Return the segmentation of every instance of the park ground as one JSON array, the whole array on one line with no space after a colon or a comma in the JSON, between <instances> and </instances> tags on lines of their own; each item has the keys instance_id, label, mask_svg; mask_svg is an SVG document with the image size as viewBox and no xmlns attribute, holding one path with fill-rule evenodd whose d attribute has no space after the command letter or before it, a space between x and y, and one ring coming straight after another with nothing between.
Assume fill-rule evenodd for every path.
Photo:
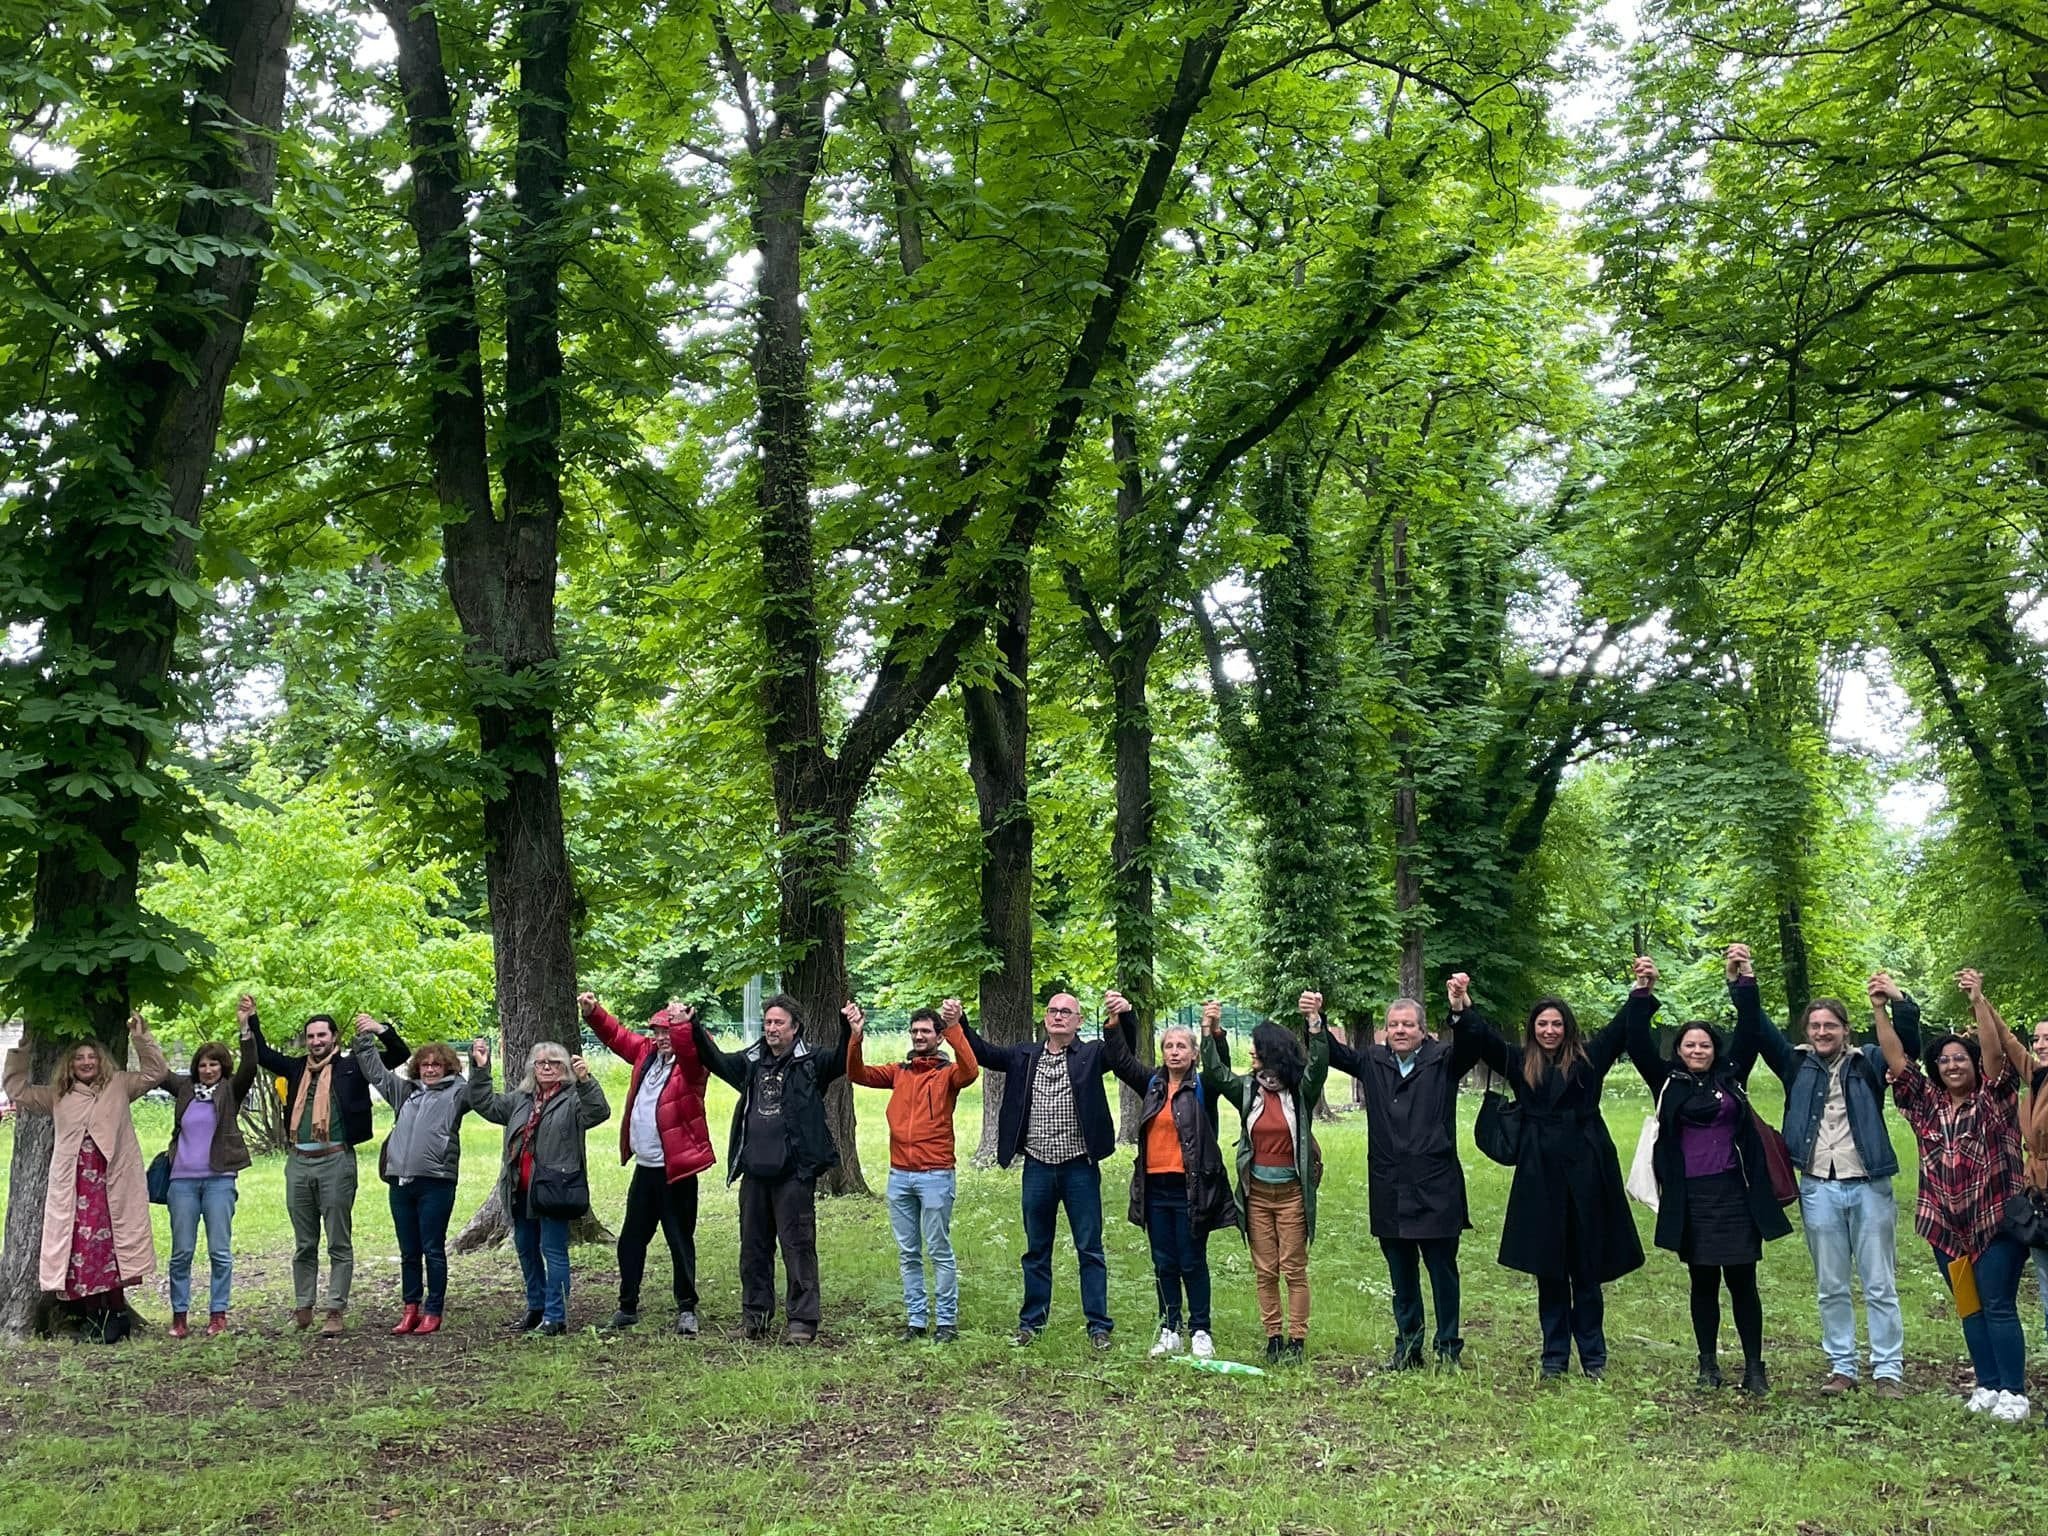
<instances>
[{"instance_id":1,"label":"park ground","mask_svg":"<svg viewBox=\"0 0 2048 1536\"><path fill-rule=\"evenodd\" d=\"M386 1336L397 1309L397 1258L372 1155L356 1211L357 1277L348 1337L329 1344L292 1332L281 1160L265 1157L241 1179L233 1333L172 1342L161 1279L139 1299L146 1335L116 1350L50 1342L0 1350L0 1534L198 1536L202 1533L1049 1532L1766 1532L1805 1536L2038 1533L2048 1504L2048 1427L2001 1427L1966 1416L1957 1395L1968 1374L1959 1327L1926 1247L1910 1231L1911 1172L1901 1179L1900 1279L1908 1329L1909 1400L1823 1396L1810 1266L1798 1235L1770 1246L1763 1279L1772 1397L1696 1393L1683 1272L1664 1252L1609 1291L1610 1369L1606 1381L1538 1385L1533 1284L1493 1263L1508 1174L1467 1150L1475 1229L1464 1244L1466 1367L1457 1374L1383 1372L1390 1331L1386 1271L1367 1229L1362 1116L1321 1127L1327 1166L1311 1272L1314 1307L1307 1367L1253 1378L1211 1374L1145 1358L1154 1330L1153 1288L1142 1233L1122 1220L1130 1152L1104 1173L1116 1349L1102 1357L1087 1347L1069 1249L1057 1262L1053 1327L1029 1351L1011 1348L1021 1242L1014 1172L964 1171L954 1230L963 1275L960 1343L900 1345L896 1255L879 1199L820 1201L825 1327L814 1349L746 1343L739 1335L736 1206L720 1175L706 1175L698 1241L703 1336L685 1341L667 1333L666 1254L656 1240L639 1331L607 1337L617 1269L606 1248L577 1248L569 1338L518 1338L500 1327L523 1306L509 1250L454 1259L447 1332L423 1342ZM1226 1232L1212 1239L1219 1351L1249 1360L1263 1347L1245 1246ZM471 1118L465 1140L462 1211L483 1198L495 1171L497 1129ZM614 1120L591 1136L597 1209L614 1220L624 1201ZM1625 1067L1612 1078L1608 1118L1626 1158L1649 1102ZM877 1189L887 1169L883 1098L862 1090L861 1160ZM2038 1403L2048 1404L2042 1316L2031 1278L2021 1294ZM168 1109L145 1103L137 1117L146 1150L166 1140ZM964 1160L981 1112L971 1091L958 1116ZM713 1132L722 1144L732 1098L714 1083ZM1760 1106L1775 1114L1775 1084L1759 1081ZM606 1063L615 1107L624 1074Z\"/></svg>"}]
</instances>

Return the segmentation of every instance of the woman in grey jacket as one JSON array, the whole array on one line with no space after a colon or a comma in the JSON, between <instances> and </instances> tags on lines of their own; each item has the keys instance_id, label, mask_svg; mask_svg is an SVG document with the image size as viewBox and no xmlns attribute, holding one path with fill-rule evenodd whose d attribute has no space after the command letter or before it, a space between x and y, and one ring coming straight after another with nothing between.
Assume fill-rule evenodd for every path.
<instances>
[{"instance_id":1,"label":"woman in grey jacket","mask_svg":"<svg viewBox=\"0 0 2048 1536\"><path fill-rule=\"evenodd\" d=\"M410 1077L390 1071L379 1057L377 1037L387 1029L365 1013L356 1017L355 1057L367 1081L395 1108L396 1120L383 1145L380 1160L401 1257L403 1315L391 1331L394 1335L433 1334L442 1326L447 1276L446 1237L456 1198L460 1151L460 1119L468 1107L458 1056L448 1046L433 1042L418 1048L409 1061Z\"/></svg>"},{"instance_id":2,"label":"woman in grey jacket","mask_svg":"<svg viewBox=\"0 0 2048 1536\"><path fill-rule=\"evenodd\" d=\"M550 1206L544 1195L569 1183L587 1189L586 1132L610 1118L609 1102L583 1059L552 1040L535 1045L529 1055L528 1075L518 1088L502 1095L491 1091L490 1041L479 1037L473 1044L467 1094L469 1106L485 1118L506 1128L498 1191L507 1213L526 1288L527 1314L512 1325L518 1332L560 1336L566 1332L566 1308L570 1282L568 1243L570 1222L585 1213Z\"/></svg>"}]
</instances>

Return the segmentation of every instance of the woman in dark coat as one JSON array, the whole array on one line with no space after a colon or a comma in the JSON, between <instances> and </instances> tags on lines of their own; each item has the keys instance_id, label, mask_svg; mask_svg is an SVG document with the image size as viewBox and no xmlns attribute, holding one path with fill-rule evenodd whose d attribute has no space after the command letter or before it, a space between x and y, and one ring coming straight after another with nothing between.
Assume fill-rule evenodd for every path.
<instances>
[{"instance_id":1,"label":"woman in dark coat","mask_svg":"<svg viewBox=\"0 0 2048 1536\"><path fill-rule=\"evenodd\" d=\"M1211 1098L1201 1084L1196 1033L1185 1026L1170 1026L1162 1036L1160 1067L1152 1068L1137 1060L1132 1047L1138 1020L1121 994L1111 990L1105 998L1104 1060L1119 1080L1142 1097L1127 1219L1147 1232L1158 1290L1161 1324L1151 1355L1175 1354L1181 1346L1183 1321L1192 1355L1212 1359L1210 1275L1206 1258L1209 1233L1236 1224L1236 1204L1222 1158Z\"/></svg>"},{"instance_id":2,"label":"woman in dark coat","mask_svg":"<svg viewBox=\"0 0 2048 1536\"><path fill-rule=\"evenodd\" d=\"M1512 1085L1520 1128L1518 1152L1500 1243L1499 1263L1537 1278L1544 1380L1560 1378L1569 1368L1574 1339L1585 1375L1597 1381L1606 1367L1603 1285L1641 1267L1644 1258L1624 1190L1618 1156L1601 1111L1602 1080L1625 1050L1629 1021L1639 1012L1646 1021L1657 1005L1649 989L1638 985L1610 1024L1589 1038L1582 1035L1571 1007L1560 998L1544 998L1530 1010L1522 1047L1514 1050L1469 1002L1469 979L1462 974L1451 978L1453 1032L1474 1037L1482 1060Z\"/></svg>"},{"instance_id":3,"label":"woman in dark coat","mask_svg":"<svg viewBox=\"0 0 2048 1536\"><path fill-rule=\"evenodd\" d=\"M1699 1386L1714 1389L1722 1384L1717 1355L1720 1289L1725 1285L1744 1354L1743 1391L1762 1397L1770 1390L1762 1357L1762 1313L1756 1275L1764 1242L1790 1234L1791 1227L1773 1193L1761 1137L1744 1086L1761 1047L1754 1021L1741 1015L1731 1043L1705 1022L1689 1022L1680 1028L1669 1059L1657 1055L1651 1036L1648 1010L1628 1018L1629 1055L1657 1099L1658 1137L1652 1158L1660 1195L1655 1244L1678 1254L1690 1270L1692 1319L1699 1355ZM1638 961L1638 985L1652 987L1658 975L1653 964Z\"/></svg>"}]
</instances>

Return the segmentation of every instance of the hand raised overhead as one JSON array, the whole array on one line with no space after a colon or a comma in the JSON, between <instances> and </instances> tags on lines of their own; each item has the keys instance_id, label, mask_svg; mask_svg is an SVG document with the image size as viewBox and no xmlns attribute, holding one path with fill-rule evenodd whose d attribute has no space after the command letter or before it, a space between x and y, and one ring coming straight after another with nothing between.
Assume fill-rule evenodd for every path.
<instances>
[{"instance_id":1,"label":"hand raised overhead","mask_svg":"<svg viewBox=\"0 0 2048 1536\"><path fill-rule=\"evenodd\" d=\"M864 1034L865 1017L863 1012L855 1001L849 1000L842 1006L841 1015L847 1023L854 1037L859 1038Z\"/></svg>"},{"instance_id":2,"label":"hand raised overhead","mask_svg":"<svg viewBox=\"0 0 2048 1536\"><path fill-rule=\"evenodd\" d=\"M1462 972L1451 974L1446 983L1446 993L1448 1006L1453 1013L1460 1013L1470 1008L1470 979L1469 974Z\"/></svg>"},{"instance_id":3,"label":"hand raised overhead","mask_svg":"<svg viewBox=\"0 0 2048 1536\"><path fill-rule=\"evenodd\" d=\"M476 1037L473 1041L471 1049L471 1060L473 1065L480 1068L488 1068L491 1061L491 1043L487 1037Z\"/></svg>"}]
</instances>

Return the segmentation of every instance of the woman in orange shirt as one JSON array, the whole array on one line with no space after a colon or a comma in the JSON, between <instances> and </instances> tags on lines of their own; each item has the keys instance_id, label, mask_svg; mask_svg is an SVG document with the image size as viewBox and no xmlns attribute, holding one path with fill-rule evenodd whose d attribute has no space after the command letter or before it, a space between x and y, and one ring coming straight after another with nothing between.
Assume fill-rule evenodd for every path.
<instances>
[{"instance_id":1,"label":"woman in orange shirt","mask_svg":"<svg viewBox=\"0 0 2048 1536\"><path fill-rule=\"evenodd\" d=\"M1105 997L1104 1061L1119 1080L1143 1097L1136 1162L1131 1180L1128 1220L1147 1231L1158 1290L1160 1327L1150 1354L1156 1358L1181 1349L1183 1323L1191 1352L1198 1358L1212 1358L1211 1288L1206 1249L1210 1232L1235 1223L1235 1206L1219 1148L1213 1109L1200 1080L1195 1032L1185 1026L1171 1025L1161 1034L1159 1068L1148 1067L1134 1057L1137 1017L1121 994L1111 990Z\"/></svg>"}]
</instances>

